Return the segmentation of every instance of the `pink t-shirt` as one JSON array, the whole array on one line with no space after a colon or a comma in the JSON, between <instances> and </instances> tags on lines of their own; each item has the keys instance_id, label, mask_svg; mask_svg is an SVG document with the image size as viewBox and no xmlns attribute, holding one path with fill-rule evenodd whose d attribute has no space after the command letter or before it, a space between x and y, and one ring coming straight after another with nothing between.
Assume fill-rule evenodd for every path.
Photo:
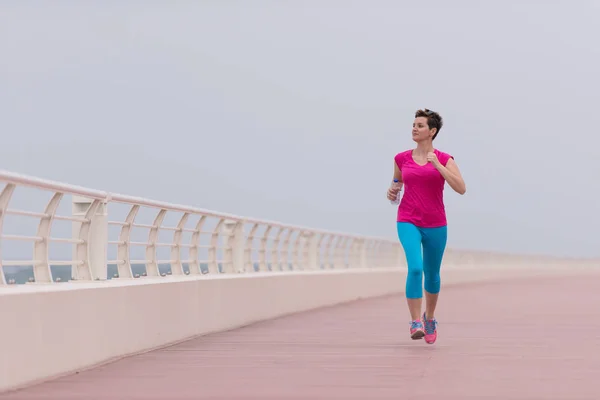
<instances>
[{"instance_id":1,"label":"pink t-shirt","mask_svg":"<svg viewBox=\"0 0 600 400\"><path fill-rule=\"evenodd\" d=\"M412 156L412 149L396 154L394 159L402 174L403 187L404 193L398 208L397 222L408 222L420 227L428 228L445 226L447 223L443 195L445 180L438 170L429 162L423 166L416 163ZM452 156L436 149L434 152L441 164L445 166Z\"/></svg>"}]
</instances>

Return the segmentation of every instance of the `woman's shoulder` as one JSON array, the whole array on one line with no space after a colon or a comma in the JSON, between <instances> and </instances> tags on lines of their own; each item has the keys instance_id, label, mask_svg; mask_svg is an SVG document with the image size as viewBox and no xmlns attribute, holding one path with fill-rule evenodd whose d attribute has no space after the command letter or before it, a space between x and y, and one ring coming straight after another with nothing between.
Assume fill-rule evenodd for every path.
<instances>
[{"instance_id":1,"label":"woman's shoulder","mask_svg":"<svg viewBox=\"0 0 600 400\"><path fill-rule=\"evenodd\" d=\"M449 159L454 159L454 156L446 152L442 151L438 149L434 149L434 153L435 153L439 161L445 166Z\"/></svg>"},{"instance_id":2,"label":"woman's shoulder","mask_svg":"<svg viewBox=\"0 0 600 400\"><path fill-rule=\"evenodd\" d=\"M407 149L409 150L400 151L402 152L397 153L395 157L396 159L400 158L404 158L409 155L411 155L413 150L411 149Z\"/></svg>"},{"instance_id":3,"label":"woman's shoulder","mask_svg":"<svg viewBox=\"0 0 600 400\"><path fill-rule=\"evenodd\" d=\"M394 159L399 167L401 167L404 162L407 158L407 157L411 156L412 152L412 149L408 149L410 150L405 150L400 152L395 155Z\"/></svg>"}]
</instances>

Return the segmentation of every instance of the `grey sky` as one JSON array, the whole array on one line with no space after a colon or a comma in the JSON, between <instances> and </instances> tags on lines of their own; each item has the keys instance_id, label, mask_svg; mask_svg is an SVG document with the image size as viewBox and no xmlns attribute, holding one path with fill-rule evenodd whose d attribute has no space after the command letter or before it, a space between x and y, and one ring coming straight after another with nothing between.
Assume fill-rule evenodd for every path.
<instances>
[{"instance_id":1,"label":"grey sky","mask_svg":"<svg viewBox=\"0 0 600 400\"><path fill-rule=\"evenodd\" d=\"M395 210L385 198L395 154L413 146L410 131L415 109L425 107L439 111L446 122L434 146L454 155L467 183L467 194L461 197L445 187L449 224L449 247L579 256L600 256L598 227L600 223L597 109L600 65L600 7L592 1L521 1L503 2L455 1L402 2L392 1L154 1L13 1L0 2L0 90L1 168L90 187L301 225L395 238Z\"/></svg>"}]
</instances>

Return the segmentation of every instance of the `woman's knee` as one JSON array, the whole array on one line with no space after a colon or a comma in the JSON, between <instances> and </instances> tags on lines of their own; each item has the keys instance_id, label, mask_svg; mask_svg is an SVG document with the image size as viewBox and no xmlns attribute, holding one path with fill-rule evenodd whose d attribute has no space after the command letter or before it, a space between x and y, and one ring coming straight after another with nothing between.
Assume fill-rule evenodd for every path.
<instances>
[{"instance_id":1,"label":"woman's knee","mask_svg":"<svg viewBox=\"0 0 600 400\"><path fill-rule=\"evenodd\" d=\"M407 274L409 279L419 279L420 282L422 282L423 272L423 270L424 269L415 267L411 268L409 266L408 271L408 273Z\"/></svg>"}]
</instances>

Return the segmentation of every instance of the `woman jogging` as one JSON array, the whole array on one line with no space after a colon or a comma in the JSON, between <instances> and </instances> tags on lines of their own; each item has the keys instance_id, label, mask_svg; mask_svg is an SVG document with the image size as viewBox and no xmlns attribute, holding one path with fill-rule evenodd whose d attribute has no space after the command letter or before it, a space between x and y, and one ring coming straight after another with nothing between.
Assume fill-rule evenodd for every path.
<instances>
[{"instance_id":1,"label":"woman jogging","mask_svg":"<svg viewBox=\"0 0 600 400\"><path fill-rule=\"evenodd\" d=\"M412 138L417 144L416 148L399 153L394 157L394 179L398 183L393 183L387 193L388 199L395 200L403 186L405 190L397 211L397 231L399 239L404 249L408 267L406 282L406 296L411 318L410 334L412 339L421 339L424 335L426 343L433 344L437 338L437 321L434 314L440 289L440 268L447 241L447 223L443 195L445 182L457 193L462 194L466 193L466 186L458 167L452 156L434 148L432 143L441 130L443 123L441 116L436 112L425 109L416 112L412 130ZM423 277L426 302L425 312L421 315L423 290Z\"/></svg>"}]
</instances>

